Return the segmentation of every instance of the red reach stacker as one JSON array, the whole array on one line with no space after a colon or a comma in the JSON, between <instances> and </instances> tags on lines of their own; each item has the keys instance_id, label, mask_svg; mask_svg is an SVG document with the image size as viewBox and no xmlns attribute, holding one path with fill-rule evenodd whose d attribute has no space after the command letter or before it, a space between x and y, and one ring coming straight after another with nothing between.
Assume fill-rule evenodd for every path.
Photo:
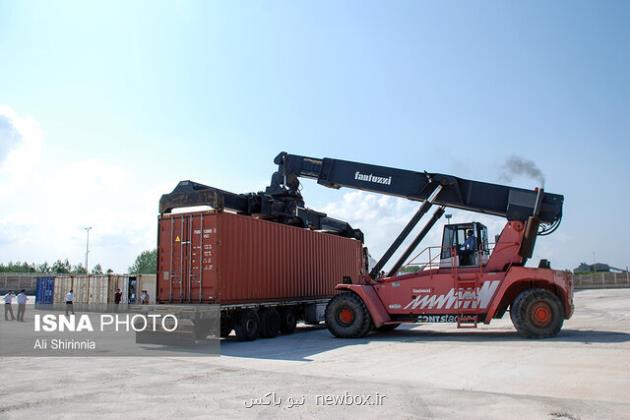
<instances>
[{"instance_id":1,"label":"red reach stacker","mask_svg":"<svg viewBox=\"0 0 630 420\"><path fill-rule=\"evenodd\" d=\"M569 319L573 312L573 287L571 273L551 269L549 261L542 259L536 268L525 267L527 260L532 257L537 236L548 235L558 229L562 216L563 196L545 192L542 188L530 190L469 180L437 173L419 172L328 158L320 159L281 153L275 159L278 168L266 193L298 215L302 206L299 177L315 179L319 184L336 189L346 187L405 198L422 203L417 212L375 266L357 281L337 285L338 294L327 304L325 316L327 327L334 336L343 338L362 337L370 331L392 330L402 323L419 322L454 322L460 328L476 328L479 322L488 323L494 318L501 318L508 309L519 335L529 338L554 337L561 329L564 319ZM507 223L493 245L489 242L486 226L477 222L444 225L442 246L425 248L409 265L404 266L427 234L444 213L446 207L460 209L507 218ZM382 270L420 220L432 206L438 207L415 239L386 273Z\"/></svg>"}]
</instances>

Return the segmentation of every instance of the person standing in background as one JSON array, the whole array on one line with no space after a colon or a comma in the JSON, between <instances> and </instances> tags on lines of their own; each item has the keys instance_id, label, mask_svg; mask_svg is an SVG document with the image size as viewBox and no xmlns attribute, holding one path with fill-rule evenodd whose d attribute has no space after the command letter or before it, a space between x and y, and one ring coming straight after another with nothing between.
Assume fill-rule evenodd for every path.
<instances>
[{"instance_id":1,"label":"person standing in background","mask_svg":"<svg viewBox=\"0 0 630 420\"><path fill-rule=\"evenodd\" d=\"M142 290L142 293L140 297L140 304L148 304L149 302L149 296L147 291L146 290Z\"/></svg>"},{"instance_id":2,"label":"person standing in background","mask_svg":"<svg viewBox=\"0 0 630 420\"><path fill-rule=\"evenodd\" d=\"M121 291L120 289L116 289L116 291L114 295L114 303L117 305L121 303L122 295Z\"/></svg>"},{"instance_id":3,"label":"person standing in background","mask_svg":"<svg viewBox=\"0 0 630 420\"><path fill-rule=\"evenodd\" d=\"M11 316L11 320L15 320L14 314L12 308L12 300L14 296L13 291L9 290L7 294L4 296L5 308L5 320L7 321L9 320L8 316L9 312Z\"/></svg>"},{"instance_id":4,"label":"person standing in background","mask_svg":"<svg viewBox=\"0 0 630 420\"><path fill-rule=\"evenodd\" d=\"M121 303L122 297L121 289L117 288L115 293L114 296L115 311L118 312L119 310L119 304Z\"/></svg>"},{"instance_id":5,"label":"person standing in background","mask_svg":"<svg viewBox=\"0 0 630 420\"><path fill-rule=\"evenodd\" d=\"M24 322L24 318L26 306L27 298L26 294L24 289L22 289L17 296L16 300L18 304L17 321L21 321Z\"/></svg>"},{"instance_id":6,"label":"person standing in background","mask_svg":"<svg viewBox=\"0 0 630 420\"><path fill-rule=\"evenodd\" d=\"M68 316L69 312L70 311L74 316L73 304L74 296L72 288L66 295L65 297L66 305L66 316Z\"/></svg>"}]
</instances>

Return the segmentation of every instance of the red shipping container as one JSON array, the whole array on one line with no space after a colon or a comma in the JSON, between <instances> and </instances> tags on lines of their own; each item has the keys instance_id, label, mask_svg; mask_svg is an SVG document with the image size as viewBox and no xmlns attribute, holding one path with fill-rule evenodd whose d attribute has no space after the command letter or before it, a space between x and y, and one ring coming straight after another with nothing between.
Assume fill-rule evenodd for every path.
<instances>
[{"instance_id":1,"label":"red shipping container","mask_svg":"<svg viewBox=\"0 0 630 420\"><path fill-rule=\"evenodd\" d=\"M206 211L202 212L162 215L159 219L158 244L158 273L157 288L159 303L215 303L231 305L272 302L299 302L332 297L335 293L335 286L344 281L357 282L363 267L363 247L360 241L322 232L290 226L253 217L224 212Z\"/></svg>"}]
</instances>

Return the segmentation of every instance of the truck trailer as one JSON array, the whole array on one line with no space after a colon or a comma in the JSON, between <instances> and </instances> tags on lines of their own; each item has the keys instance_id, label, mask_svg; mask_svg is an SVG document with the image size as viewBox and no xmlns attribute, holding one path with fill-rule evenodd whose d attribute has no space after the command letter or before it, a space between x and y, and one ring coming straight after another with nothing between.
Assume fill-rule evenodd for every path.
<instances>
[{"instance_id":1,"label":"truck trailer","mask_svg":"<svg viewBox=\"0 0 630 420\"><path fill-rule=\"evenodd\" d=\"M344 226L344 234L338 229L293 223L289 224L252 215L226 211L224 205L218 205L214 200L215 207L201 211L173 213L168 208L159 215L157 297L158 303L179 304L219 304L221 313L221 337L227 337L234 329L237 340L253 340L259 337L270 338L282 333L288 334L293 332L299 319L309 324L316 324L323 320L327 303L335 294L337 284L357 282L367 271L361 234ZM173 202L173 197L192 186L185 181L172 193L163 197L162 203ZM226 192L220 192L221 203L230 202Z\"/></svg>"}]
</instances>

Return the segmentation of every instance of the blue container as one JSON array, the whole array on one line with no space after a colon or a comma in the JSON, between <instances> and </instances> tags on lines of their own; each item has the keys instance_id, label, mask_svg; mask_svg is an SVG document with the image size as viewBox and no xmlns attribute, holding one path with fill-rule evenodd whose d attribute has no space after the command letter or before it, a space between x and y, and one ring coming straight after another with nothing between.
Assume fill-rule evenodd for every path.
<instances>
[{"instance_id":1,"label":"blue container","mask_svg":"<svg viewBox=\"0 0 630 420\"><path fill-rule=\"evenodd\" d=\"M54 277L50 276L48 277L37 277L36 290L36 304L53 304L54 282Z\"/></svg>"}]
</instances>

